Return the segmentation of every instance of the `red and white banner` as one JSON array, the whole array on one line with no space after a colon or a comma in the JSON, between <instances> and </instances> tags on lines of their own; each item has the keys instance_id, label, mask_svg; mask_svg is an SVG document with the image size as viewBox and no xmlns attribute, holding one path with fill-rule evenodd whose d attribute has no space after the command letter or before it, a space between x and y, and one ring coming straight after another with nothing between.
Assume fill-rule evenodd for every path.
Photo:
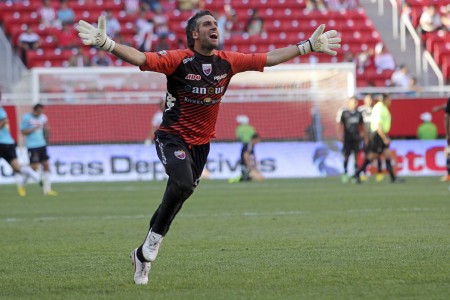
<instances>
[{"instance_id":1,"label":"red and white banner","mask_svg":"<svg viewBox=\"0 0 450 300\"><path fill-rule=\"evenodd\" d=\"M164 168L157 156L154 146L148 147L136 144L127 145L99 145L49 146L48 150L50 157L52 176L54 182L82 182L105 181L151 180L160 180L166 177ZM341 142L331 142L263 142L256 145L255 150L260 169L266 178L292 178L337 176L343 173L343 158L341 152ZM391 149L394 153L396 172L401 176L413 176L442 175L446 173L446 161L444 153L445 140L422 141L414 140L392 141ZM226 179L240 174L240 167L239 163L241 143L212 143L207 167L210 179ZM14 183L11 168L4 160L0 160L0 183ZM23 148L19 153L20 161L27 164L26 153ZM354 166L351 160L348 166ZM349 170L351 175L354 170Z\"/></svg>"}]
</instances>

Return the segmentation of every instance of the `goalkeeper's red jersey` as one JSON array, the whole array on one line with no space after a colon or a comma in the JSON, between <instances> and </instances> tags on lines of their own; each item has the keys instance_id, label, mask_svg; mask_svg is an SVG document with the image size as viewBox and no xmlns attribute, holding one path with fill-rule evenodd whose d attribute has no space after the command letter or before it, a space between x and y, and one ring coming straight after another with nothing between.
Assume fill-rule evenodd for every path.
<instances>
[{"instance_id":1,"label":"goalkeeper's red jersey","mask_svg":"<svg viewBox=\"0 0 450 300\"><path fill-rule=\"evenodd\" d=\"M232 76L240 72L249 71L263 71L267 58L267 53L249 54L216 50L213 56L204 56L189 49L154 52L146 52L147 60L145 65L139 68L143 71L152 71L165 74L167 78L167 91L165 108L162 121L159 130L173 134L182 138L188 145L200 145L209 143L211 139L215 137L215 126L221 101Z\"/></svg>"}]
</instances>

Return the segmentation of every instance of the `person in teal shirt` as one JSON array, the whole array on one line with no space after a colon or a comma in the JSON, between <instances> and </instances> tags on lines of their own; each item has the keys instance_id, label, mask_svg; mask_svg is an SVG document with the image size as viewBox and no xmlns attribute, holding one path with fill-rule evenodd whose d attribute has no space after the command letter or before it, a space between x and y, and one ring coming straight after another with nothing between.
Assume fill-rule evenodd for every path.
<instances>
[{"instance_id":1,"label":"person in teal shirt","mask_svg":"<svg viewBox=\"0 0 450 300\"><path fill-rule=\"evenodd\" d=\"M16 144L10 132L9 127L9 120L6 112L3 107L0 106L0 159L2 158L9 163L13 170L16 182L18 192L19 196L26 196L26 191L24 185L28 178L30 177L37 181L39 180L39 175L29 166L21 166L17 158L16 148Z\"/></svg>"},{"instance_id":2,"label":"person in teal shirt","mask_svg":"<svg viewBox=\"0 0 450 300\"><path fill-rule=\"evenodd\" d=\"M438 136L437 127L432 121L432 117L431 113L427 112L425 112L420 115L420 117L423 122L419 126L417 130L417 135L418 139L423 140L432 140L437 139Z\"/></svg>"},{"instance_id":3,"label":"person in teal shirt","mask_svg":"<svg viewBox=\"0 0 450 300\"><path fill-rule=\"evenodd\" d=\"M49 157L47 153L47 139L49 131L47 123L48 121L47 116L43 113L44 109L44 105L40 104L36 104L33 108L32 112L26 114L22 116L21 125L20 124L21 133L26 137L26 141L25 145L28 149L31 166L36 172L42 164L42 185L44 194L50 196L56 196L57 194L51 187L51 181L49 163Z\"/></svg>"},{"instance_id":4,"label":"person in teal shirt","mask_svg":"<svg viewBox=\"0 0 450 300\"><path fill-rule=\"evenodd\" d=\"M388 135L391 128L392 118L389 110L392 100L388 94L381 94L379 101L373 108L371 118L369 152L362 166L356 173L354 177L354 181L361 184L360 175L373 160L379 158L382 154L385 160L386 168L390 176L392 183L397 183L404 182L404 180L400 179L395 175L391 162L391 157L392 155L389 146L391 141L389 135Z\"/></svg>"}]
</instances>

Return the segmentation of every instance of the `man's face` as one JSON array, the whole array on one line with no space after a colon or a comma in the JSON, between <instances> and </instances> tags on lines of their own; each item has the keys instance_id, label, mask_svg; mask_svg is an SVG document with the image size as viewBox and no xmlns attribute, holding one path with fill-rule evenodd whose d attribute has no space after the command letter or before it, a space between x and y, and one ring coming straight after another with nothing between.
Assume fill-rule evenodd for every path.
<instances>
[{"instance_id":1,"label":"man's face","mask_svg":"<svg viewBox=\"0 0 450 300\"><path fill-rule=\"evenodd\" d=\"M217 22L214 17L209 15L205 15L198 19L197 23L198 25L198 31L193 31L193 37L195 41L200 48L204 50L212 50L218 48L219 44L219 34L217 26Z\"/></svg>"},{"instance_id":2,"label":"man's face","mask_svg":"<svg viewBox=\"0 0 450 300\"><path fill-rule=\"evenodd\" d=\"M43 108L38 108L34 110L33 111L33 115L38 116L40 116L42 114L43 110Z\"/></svg>"},{"instance_id":3,"label":"man's face","mask_svg":"<svg viewBox=\"0 0 450 300\"><path fill-rule=\"evenodd\" d=\"M373 98L370 96L366 96L364 99L364 104L367 106L371 106L369 107L373 106Z\"/></svg>"},{"instance_id":4,"label":"man's face","mask_svg":"<svg viewBox=\"0 0 450 300\"><path fill-rule=\"evenodd\" d=\"M384 102L384 103L387 107L391 107L390 106L392 102L391 98L389 97L387 97Z\"/></svg>"},{"instance_id":5,"label":"man's face","mask_svg":"<svg viewBox=\"0 0 450 300\"><path fill-rule=\"evenodd\" d=\"M348 106L349 110L353 111L354 110L356 109L357 105L357 99L355 98L351 98L348 103Z\"/></svg>"}]
</instances>

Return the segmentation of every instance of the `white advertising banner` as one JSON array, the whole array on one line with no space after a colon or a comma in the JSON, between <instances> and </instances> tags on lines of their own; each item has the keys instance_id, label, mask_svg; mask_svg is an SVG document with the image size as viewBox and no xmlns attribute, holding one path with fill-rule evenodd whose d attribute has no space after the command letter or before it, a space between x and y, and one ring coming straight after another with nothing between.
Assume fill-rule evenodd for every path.
<instances>
[{"instance_id":1,"label":"white advertising banner","mask_svg":"<svg viewBox=\"0 0 450 300\"><path fill-rule=\"evenodd\" d=\"M162 180L165 176L164 167L157 157L154 145L150 147L136 144L124 145L89 145L55 146L48 147L53 182L114 181L141 180ZM336 176L342 174L343 168L343 158L340 150L342 145L338 142L263 142L255 146L255 152L260 169L266 178L291 178ZM397 173L401 176L443 175L446 170L446 161L444 153L445 140L424 141L412 140L392 141L391 148L395 155L395 162ZM210 179L226 179L240 174L240 143L212 143L207 166ZM11 168L4 160L0 160L0 183L15 183ZM18 151L19 159L22 163L27 163L26 151ZM349 161L349 166L353 166L353 162ZM349 170L351 175L354 170Z\"/></svg>"}]
</instances>

